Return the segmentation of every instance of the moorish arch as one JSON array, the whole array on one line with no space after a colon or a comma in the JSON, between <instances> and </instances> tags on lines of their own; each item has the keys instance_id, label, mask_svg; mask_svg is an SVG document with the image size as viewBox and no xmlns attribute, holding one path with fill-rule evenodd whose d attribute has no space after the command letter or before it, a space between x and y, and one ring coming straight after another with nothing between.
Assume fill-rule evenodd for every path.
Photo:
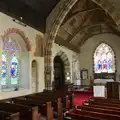
<instances>
[{"instance_id":1,"label":"moorish arch","mask_svg":"<svg viewBox=\"0 0 120 120\"><path fill-rule=\"evenodd\" d=\"M45 48L45 54L44 52L45 56L45 81L47 84L47 80L48 82L51 78L51 54L52 54L51 50L52 44L56 37L58 31L63 21L67 14L71 9L77 2L79 0L66 0L63 6L59 11L57 16L54 21L52 25L52 27L49 32L47 38L46 44L45 46L46 50ZM109 1L103 0L91 0L103 8L111 17L118 26L119 26L119 14L117 14L116 9Z\"/></svg>"},{"instance_id":2,"label":"moorish arch","mask_svg":"<svg viewBox=\"0 0 120 120\"><path fill-rule=\"evenodd\" d=\"M1 90L4 91L18 90L23 89L28 89L29 87L29 56L29 52L31 49L30 43L28 39L23 32L18 29L14 28L8 28L10 29L6 30L5 34L1 36L1 49L0 47L1 55L0 57L1 61L1 67L0 65L1 71L0 77L1 79Z\"/></svg>"}]
</instances>

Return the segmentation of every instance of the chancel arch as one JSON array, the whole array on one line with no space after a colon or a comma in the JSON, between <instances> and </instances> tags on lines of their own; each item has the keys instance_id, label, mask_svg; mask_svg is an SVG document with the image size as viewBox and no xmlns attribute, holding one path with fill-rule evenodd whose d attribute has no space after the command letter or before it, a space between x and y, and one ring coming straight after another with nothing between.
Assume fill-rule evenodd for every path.
<instances>
[{"instance_id":1,"label":"chancel arch","mask_svg":"<svg viewBox=\"0 0 120 120\"><path fill-rule=\"evenodd\" d=\"M25 41L21 35L16 32L13 32L8 30L9 32L2 36L1 39L2 46L1 49L1 82L1 90L4 91L11 91L23 89L28 89L29 81L29 50L27 46L29 46Z\"/></svg>"},{"instance_id":2,"label":"chancel arch","mask_svg":"<svg viewBox=\"0 0 120 120\"><path fill-rule=\"evenodd\" d=\"M105 43L102 43L98 45L94 52L93 58L94 60L94 65L93 63L94 67L94 78L97 79L111 79L115 80L116 78L116 62L115 53L111 46L109 46L109 45Z\"/></svg>"}]
</instances>

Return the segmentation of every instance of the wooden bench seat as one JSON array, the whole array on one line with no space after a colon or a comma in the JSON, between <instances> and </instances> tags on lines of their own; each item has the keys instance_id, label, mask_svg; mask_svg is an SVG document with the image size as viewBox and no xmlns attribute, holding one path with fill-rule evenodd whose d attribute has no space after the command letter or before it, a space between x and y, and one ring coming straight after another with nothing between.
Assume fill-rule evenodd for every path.
<instances>
[{"instance_id":1,"label":"wooden bench seat","mask_svg":"<svg viewBox=\"0 0 120 120\"><path fill-rule=\"evenodd\" d=\"M59 92L44 92L46 93L43 92L34 94L34 95L39 96L51 96L49 97L54 96L52 97L56 96L56 99L58 97L62 97L63 108L64 107L65 109L67 105L66 104L66 96L68 96L69 100L70 104L69 102L70 106L69 105L70 108L69 109L73 107L72 105L73 105L74 94L71 92L63 92L59 91L61 92L57 91ZM68 109L68 108L67 107L67 109Z\"/></svg>"},{"instance_id":2,"label":"wooden bench seat","mask_svg":"<svg viewBox=\"0 0 120 120\"><path fill-rule=\"evenodd\" d=\"M66 113L64 120L105 120L103 119L97 118L86 115L79 114L68 112L70 113Z\"/></svg>"},{"instance_id":3,"label":"wooden bench seat","mask_svg":"<svg viewBox=\"0 0 120 120\"><path fill-rule=\"evenodd\" d=\"M107 106L103 105L105 104L97 104L97 102L95 103L91 103L87 101L84 101L83 104L85 106L89 106L98 108L102 108L115 110L120 111L120 108L119 107Z\"/></svg>"},{"instance_id":4,"label":"wooden bench seat","mask_svg":"<svg viewBox=\"0 0 120 120\"><path fill-rule=\"evenodd\" d=\"M45 116L47 115L48 117L47 112L48 110L46 109L49 109L47 103L48 105L48 102L44 103L46 102L37 101L39 100L27 99L13 98L12 101L17 104L20 104L30 106L38 106L39 110L38 112L42 114L44 116ZM57 103L60 104L60 101ZM52 106L52 105L51 104L51 106ZM58 105L57 104L57 106L58 106ZM59 108L60 108L60 107L59 106Z\"/></svg>"},{"instance_id":5,"label":"wooden bench seat","mask_svg":"<svg viewBox=\"0 0 120 120\"><path fill-rule=\"evenodd\" d=\"M87 115L92 117L101 118L99 119L104 119L115 120L113 119L117 120L120 120L120 115L116 115L104 113L97 112L93 111L83 110L75 110L72 112L76 114Z\"/></svg>"},{"instance_id":6,"label":"wooden bench seat","mask_svg":"<svg viewBox=\"0 0 120 120\"><path fill-rule=\"evenodd\" d=\"M0 109L0 120L20 120L20 113L14 113L2 111Z\"/></svg>"},{"instance_id":7,"label":"wooden bench seat","mask_svg":"<svg viewBox=\"0 0 120 120\"><path fill-rule=\"evenodd\" d=\"M31 100L40 101L39 103L42 103L42 105L44 112L42 111L43 116L44 115L48 114L45 112L47 111L46 107L45 103L46 105L46 102L49 102L51 99L52 104L52 105L54 109L54 112L57 114L54 114L54 117L58 117L62 117L62 102L61 97L58 97L57 100L53 97L54 98L50 99L50 96L49 99L46 95L45 97L40 96L36 96L32 95L33 96L27 96L27 99ZM42 97L42 101L41 99ZM57 115L58 116L56 116L56 115Z\"/></svg>"},{"instance_id":8,"label":"wooden bench seat","mask_svg":"<svg viewBox=\"0 0 120 120\"><path fill-rule=\"evenodd\" d=\"M57 98L60 97L62 98L63 107L66 111L66 108L68 111L71 107L72 108L73 99L71 94L71 96L65 95L67 96L57 95L59 94L53 95L55 94L51 95L48 95L44 94L40 95L42 94L37 95L39 94L31 94L33 95L26 96L26 98L31 99L31 98L34 99L39 99L41 101L46 101L44 102L51 101L52 101L54 104L56 100L57 103Z\"/></svg>"},{"instance_id":9,"label":"wooden bench seat","mask_svg":"<svg viewBox=\"0 0 120 120\"><path fill-rule=\"evenodd\" d=\"M85 110L98 112L103 113L113 114L116 115L120 115L120 111L111 109L103 108L96 107L92 106L81 106L83 107L80 106L76 108L78 109Z\"/></svg>"},{"instance_id":10,"label":"wooden bench seat","mask_svg":"<svg viewBox=\"0 0 120 120\"><path fill-rule=\"evenodd\" d=\"M89 97L89 101L99 102L110 103L116 104L120 104L120 100L111 99L101 98L95 98L91 97L90 99Z\"/></svg>"},{"instance_id":11,"label":"wooden bench seat","mask_svg":"<svg viewBox=\"0 0 120 120\"><path fill-rule=\"evenodd\" d=\"M89 104L100 105L108 106L109 107L113 107L120 108L120 104L109 103L105 102L99 102L89 101Z\"/></svg>"},{"instance_id":12,"label":"wooden bench seat","mask_svg":"<svg viewBox=\"0 0 120 120\"><path fill-rule=\"evenodd\" d=\"M8 112L12 112L13 113L19 112L20 114L20 119L22 119L27 120L25 119L34 120L38 120L38 107L34 107L26 106L18 104L14 104L8 103L0 102L0 110Z\"/></svg>"}]
</instances>

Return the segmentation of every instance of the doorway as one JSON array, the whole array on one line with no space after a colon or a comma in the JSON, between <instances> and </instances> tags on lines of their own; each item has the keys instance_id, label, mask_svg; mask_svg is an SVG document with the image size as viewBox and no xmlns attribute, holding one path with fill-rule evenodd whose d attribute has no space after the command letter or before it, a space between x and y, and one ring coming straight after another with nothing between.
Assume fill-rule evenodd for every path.
<instances>
[{"instance_id":1,"label":"doorway","mask_svg":"<svg viewBox=\"0 0 120 120\"><path fill-rule=\"evenodd\" d=\"M54 89L58 90L64 86L65 82L65 70L64 63L60 56L56 56L54 59Z\"/></svg>"}]
</instances>

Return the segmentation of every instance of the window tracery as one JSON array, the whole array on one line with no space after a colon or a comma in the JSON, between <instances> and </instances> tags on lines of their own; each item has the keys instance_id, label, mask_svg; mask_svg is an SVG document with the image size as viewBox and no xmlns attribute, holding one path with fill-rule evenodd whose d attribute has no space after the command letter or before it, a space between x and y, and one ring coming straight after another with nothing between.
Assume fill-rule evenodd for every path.
<instances>
[{"instance_id":1,"label":"window tracery","mask_svg":"<svg viewBox=\"0 0 120 120\"><path fill-rule=\"evenodd\" d=\"M18 85L19 81L20 77L19 79L20 69L20 61L19 63L20 58L20 54L19 47L15 40L14 40L10 37L6 38L8 39L3 40L3 47L2 62L2 67L1 78L1 82L2 88L9 88L13 86L11 85Z\"/></svg>"},{"instance_id":2,"label":"window tracery","mask_svg":"<svg viewBox=\"0 0 120 120\"><path fill-rule=\"evenodd\" d=\"M115 56L113 51L111 47L104 43L103 43L99 45L95 51L94 56L94 72L97 73L115 73Z\"/></svg>"}]
</instances>

